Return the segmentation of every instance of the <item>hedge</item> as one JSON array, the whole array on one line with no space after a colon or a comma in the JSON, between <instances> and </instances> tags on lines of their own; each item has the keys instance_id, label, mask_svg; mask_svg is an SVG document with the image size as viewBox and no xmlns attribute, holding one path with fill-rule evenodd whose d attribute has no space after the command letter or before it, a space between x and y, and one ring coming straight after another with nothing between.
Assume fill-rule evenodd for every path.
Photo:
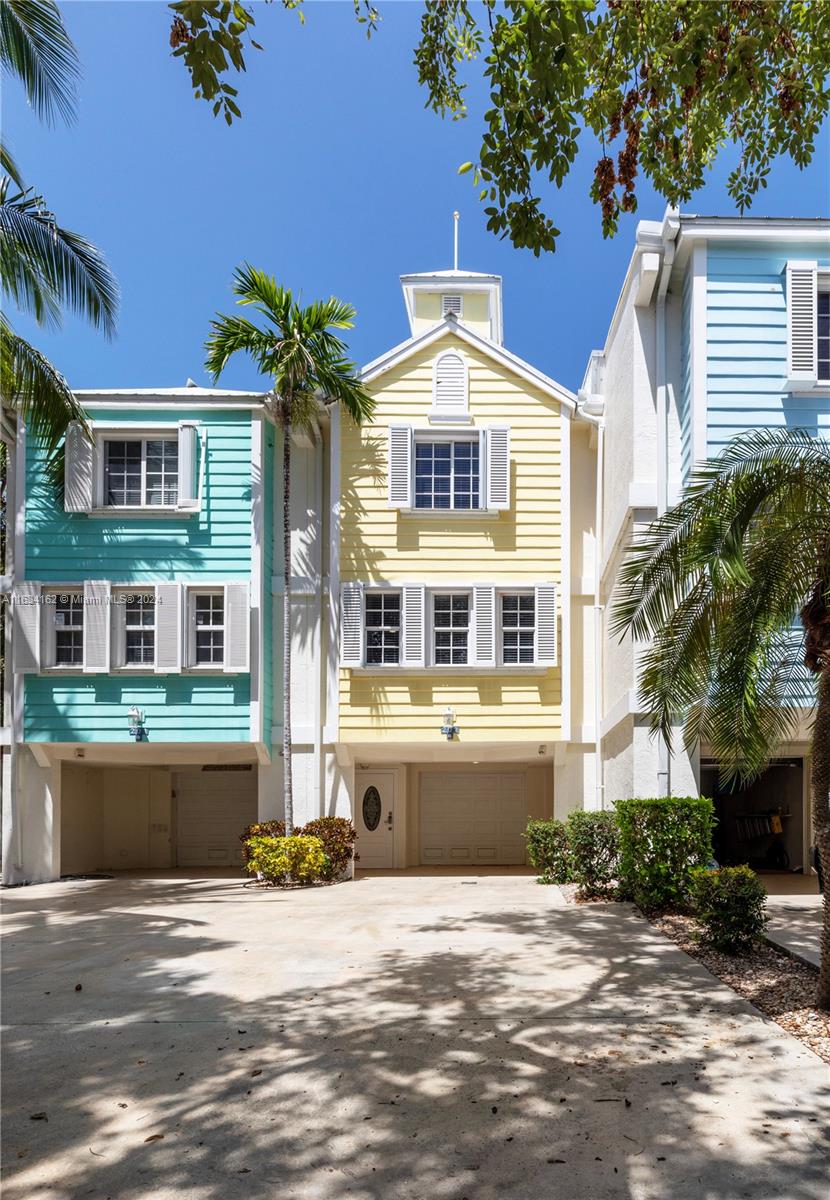
<instances>
[{"instance_id":1,"label":"hedge","mask_svg":"<svg viewBox=\"0 0 830 1200\"><path fill-rule=\"evenodd\" d=\"M571 881L571 865L566 826L564 822L554 819L530 819L524 835L527 845L528 857L532 866L541 873L537 882L545 884L563 884Z\"/></svg>"},{"instance_id":2,"label":"hedge","mask_svg":"<svg viewBox=\"0 0 830 1200\"><path fill-rule=\"evenodd\" d=\"M612 810L596 811L578 811L571 812L567 821L567 835L570 857L572 879L585 896L612 895L619 872L619 839L616 815Z\"/></svg>"},{"instance_id":3,"label":"hedge","mask_svg":"<svg viewBox=\"0 0 830 1200\"><path fill-rule=\"evenodd\" d=\"M316 837L295 834L289 837L254 836L246 842L249 853L245 868L252 874L256 874L269 883L281 886L288 884L310 885L322 880L326 864L326 858L322 841Z\"/></svg>"},{"instance_id":4,"label":"hedge","mask_svg":"<svg viewBox=\"0 0 830 1200\"><path fill-rule=\"evenodd\" d=\"M322 844L326 860L320 876L322 881L333 882L343 877L354 855L354 847L357 835L351 821L343 817L327 816L312 820L303 826L295 828L293 836L309 836L318 838ZM249 825L241 835L244 861L247 865L250 853L249 842L255 838L282 838L286 835L283 821L274 820Z\"/></svg>"},{"instance_id":5,"label":"hedge","mask_svg":"<svg viewBox=\"0 0 830 1200\"><path fill-rule=\"evenodd\" d=\"M695 868L704 866L712 860L712 833L715 819L713 802L706 798L689 796L685 797L635 798L619 801L616 806L619 834L620 863L619 868L622 893L646 912L688 907L692 873Z\"/></svg>"},{"instance_id":6,"label":"hedge","mask_svg":"<svg viewBox=\"0 0 830 1200\"><path fill-rule=\"evenodd\" d=\"M751 948L753 942L762 934L768 918L765 912L766 890L758 877L747 865L715 869L695 868L691 873L691 895L693 910L703 927L703 940L722 952L734 954Z\"/></svg>"}]
</instances>

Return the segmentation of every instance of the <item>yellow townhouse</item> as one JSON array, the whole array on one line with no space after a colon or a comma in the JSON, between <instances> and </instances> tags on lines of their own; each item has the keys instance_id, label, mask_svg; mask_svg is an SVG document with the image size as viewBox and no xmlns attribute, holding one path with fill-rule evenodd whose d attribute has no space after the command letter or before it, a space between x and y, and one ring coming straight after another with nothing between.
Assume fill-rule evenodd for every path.
<instances>
[{"instance_id":1,"label":"yellow townhouse","mask_svg":"<svg viewBox=\"0 0 830 1200\"><path fill-rule=\"evenodd\" d=\"M585 613L576 613L578 628L572 632L571 570L582 576L582 536L572 548L571 468L575 454L585 475L579 493L593 498L589 423L579 415L575 395L503 347L501 279L497 276L454 270L401 277L411 336L366 366L362 377L377 400L374 422L360 429L343 419L335 442L338 527L333 527L332 572L339 580L340 650L336 685L336 759L349 791L363 868L525 863L524 830L528 817L554 813L555 776L567 787L568 770L583 770L567 761L574 701L570 675L571 641L586 642Z\"/></svg>"}]
</instances>

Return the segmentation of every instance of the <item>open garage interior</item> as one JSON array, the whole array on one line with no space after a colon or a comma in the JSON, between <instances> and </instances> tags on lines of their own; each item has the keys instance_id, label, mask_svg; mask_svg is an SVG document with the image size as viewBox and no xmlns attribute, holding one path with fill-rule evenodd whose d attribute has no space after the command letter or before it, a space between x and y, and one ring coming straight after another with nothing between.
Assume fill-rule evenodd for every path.
<instances>
[{"instance_id":1,"label":"open garage interior","mask_svg":"<svg viewBox=\"0 0 830 1200\"><path fill-rule=\"evenodd\" d=\"M61 781L61 875L120 870L216 867L232 867L242 864L240 833L257 818L257 766L252 764L162 767L158 766L106 766L63 763Z\"/></svg>"},{"instance_id":2,"label":"open garage interior","mask_svg":"<svg viewBox=\"0 0 830 1200\"><path fill-rule=\"evenodd\" d=\"M360 869L403 867L451 867L524 866L527 861L524 834L528 819L553 816L553 771L551 763L496 762L483 764L416 764L359 766L355 773L354 821L358 832L357 849Z\"/></svg>"},{"instance_id":3,"label":"open garage interior","mask_svg":"<svg viewBox=\"0 0 830 1200\"><path fill-rule=\"evenodd\" d=\"M754 870L765 872L809 872L809 792L804 759L800 757L776 759L757 780L745 787L722 785L716 765L704 761L701 765L701 792L713 799L717 820L713 841L716 859L723 865L749 864Z\"/></svg>"}]
</instances>

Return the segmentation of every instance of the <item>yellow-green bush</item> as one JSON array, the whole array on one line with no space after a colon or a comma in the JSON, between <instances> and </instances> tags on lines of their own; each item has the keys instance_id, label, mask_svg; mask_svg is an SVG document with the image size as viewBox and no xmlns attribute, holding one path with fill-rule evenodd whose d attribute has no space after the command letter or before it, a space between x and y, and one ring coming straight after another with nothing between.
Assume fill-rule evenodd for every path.
<instances>
[{"instance_id":1,"label":"yellow-green bush","mask_svg":"<svg viewBox=\"0 0 830 1200\"><path fill-rule=\"evenodd\" d=\"M309 885L320 881L326 873L327 860L321 839L314 836L271 837L265 836L253 836L246 843L247 852L246 870L270 883L280 886L291 884Z\"/></svg>"}]
</instances>

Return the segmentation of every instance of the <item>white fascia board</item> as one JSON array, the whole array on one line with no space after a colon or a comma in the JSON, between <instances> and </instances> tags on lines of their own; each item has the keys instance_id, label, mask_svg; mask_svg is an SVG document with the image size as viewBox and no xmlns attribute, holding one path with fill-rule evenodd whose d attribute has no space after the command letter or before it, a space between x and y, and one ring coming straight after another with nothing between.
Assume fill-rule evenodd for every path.
<instances>
[{"instance_id":1,"label":"white fascia board","mask_svg":"<svg viewBox=\"0 0 830 1200\"><path fill-rule=\"evenodd\" d=\"M178 388L125 388L103 389L73 389L76 396L92 399L98 397L112 401L122 398L126 400L137 398L179 398L183 399L218 400L231 399L264 401L271 393L267 391L262 392L194 387L182 387Z\"/></svg>"},{"instance_id":2,"label":"white fascia board","mask_svg":"<svg viewBox=\"0 0 830 1200\"><path fill-rule=\"evenodd\" d=\"M681 236L686 235L714 240L724 239L757 240L761 237L769 237L778 240L801 242L811 235L822 235L830 241L830 219L822 217L805 218L722 217L712 216L680 215Z\"/></svg>"},{"instance_id":3,"label":"white fascia board","mask_svg":"<svg viewBox=\"0 0 830 1200\"><path fill-rule=\"evenodd\" d=\"M418 336L408 339L364 366L359 375L364 384L372 382L422 349L426 348L449 333L481 352L557 400L572 411L576 409L576 398L573 393L503 347L490 340L479 335L455 320L446 318L443 321Z\"/></svg>"}]
</instances>

